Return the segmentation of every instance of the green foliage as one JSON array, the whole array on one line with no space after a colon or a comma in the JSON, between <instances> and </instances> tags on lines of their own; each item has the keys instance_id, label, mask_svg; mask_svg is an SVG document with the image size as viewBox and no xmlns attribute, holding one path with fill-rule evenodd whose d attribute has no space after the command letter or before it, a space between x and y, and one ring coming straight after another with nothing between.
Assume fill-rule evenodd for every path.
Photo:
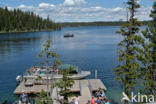
<instances>
[{"instance_id":1,"label":"green foliage","mask_svg":"<svg viewBox=\"0 0 156 104\"><path fill-rule=\"evenodd\" d=\"M53 104L53 100L49 97L47 95L45 91L44 93L43 89L41 92L35 100L36 104Z\"/></svg>"},{"instance_id":2,"label":"green foliage","mask_svg":"<svg viewBox=\"0 0 156 104\"><path fill-rule=\"evenodd\" d=\"M57 87L61 89L61 92L60 90L59 94L64 97L64 102L65 104L68 103L68 98L74 95L70 92L70 88L72 88L72 87L74 83L74 82L73 78L69 77L73 74L69 73L72 72L73 68L71 66L70 68L66 70L62 70L61 73L63 76L63 77L59 82L55 83L54 87Z\"/></svg>"},{"instance_id":3,"label":"green foliage","mask_svg":"<svg viewBox=\"0 0 156 104\"><path fill-rule=\"evenodd\" d=\"M153 10L151 12L150 17L154 19L151 20L153 21L149 23L147 28L141 32L146 40L146 42L142 44L143 48L143 53L140 58L141 63L142 61L142 66L140 72L140 77L143 81L142 80L143 84L142 85L144 89L142 89L142 93L145 93L149 95L156 95L156 2L154 2L153 6Z\"/></svg>"},{"instance_id":4,"label":"green foliage","mask_svg":"<svg viewBox=\"0 0 156 104\"><path fill-rule=\"evenodd\" d=\"M44 19L40 17L32 12L24 12L19 9L10 10L9 11L7 7L4 8L6 9L0 8L0 32L18 32L33 31L50 30L57 30L61 29L61 26L59 24L55 23L49 19L49 17L46 19Z\"/></svg>"},{"instance_id":5,"label":"green foliage","mask_svg":"<svg viewBox=\"0 0 156 104\"><path fill-rule=\"evenodd\" d=\"M46 65L46 69L47 73L46 71L47 75L46 73L47 80L46 78L47 82L47 96L50 94L48 93L49 91L48 92L49 86L48 72L51 66L51 68L56 68L58 64L61 64L61 61L56 58L59 58L59 54L57 54L55 50L51 45L52 40L51 42L51 40L47 40L45 44L43 44L43 48L44 47L40 54L39 53L39 57L42 59L41 66L42 68L45 64ZM51 62L53 59L54 63Z\"/></svg>"},{"instance_id":6,"label":"green foliage","mask_svg":"<svg viewBox=\"0 0 156 104\"><path fill-rule=\"evenodd\" d=\"M47 40L45 44L43 44L43 48L44 47L40 54L39 55L39 56L42 60L41 64L43 65L47 64L46 65L48 68L48 70L50 66L49 65L51 65L51 67L55 69L60 63L61 65L61 61L58 59L56 58L59 58L59 54L57 54L55 49L51 46L52 41L51 40ZM54 62L53 63L51 62L53 59Z\"/></svg>"},{"instance_id":7,"label":"green foliage","mask_svg":"<svg viewBox=\"0 0 156 104\"><path fill-rule=\"evenodd\" d=\"M116 68L114 71L115 75L116 75L116 79L117 79L123 83L125 93L126 93L129 97L131 93L136 84L138 75L137 72L137 71L140 66L140 65L137 61L138 51L141 51L141 49L137 47L139 46L141 42L145 42L144 41L141 36L138 35L139 30L139 26L141 26L141 24L138 20L137 22L137 18L133 17L136 15L134 15L137 9L138 8L140 7L136 0L128 0L127 4L129 9L130 15L130 16L129 20L127 24L123 24L120 29L117 33L121 34L123 36L123 40L118 44L119 48L118 55L119 53L119 58L118 60L120 63ZM128 102L125 102L125 104L128 104Z\"/></svg>"}]
</instances>

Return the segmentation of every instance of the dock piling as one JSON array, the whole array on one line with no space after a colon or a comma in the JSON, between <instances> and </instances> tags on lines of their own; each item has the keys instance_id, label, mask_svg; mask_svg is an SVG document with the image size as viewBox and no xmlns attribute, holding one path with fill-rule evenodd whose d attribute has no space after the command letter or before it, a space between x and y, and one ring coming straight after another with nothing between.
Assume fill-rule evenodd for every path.
<instances>
[{"instance_id":1,"label":"dock piling","mask_svg":"<svg viewBox=\"0 0 156 104\"><path fill-rule=\"evenodd\" d=\"M95 69L95 79L97 79L97 73L98 75L97 69Z\"/></svg>"}]
</instances>

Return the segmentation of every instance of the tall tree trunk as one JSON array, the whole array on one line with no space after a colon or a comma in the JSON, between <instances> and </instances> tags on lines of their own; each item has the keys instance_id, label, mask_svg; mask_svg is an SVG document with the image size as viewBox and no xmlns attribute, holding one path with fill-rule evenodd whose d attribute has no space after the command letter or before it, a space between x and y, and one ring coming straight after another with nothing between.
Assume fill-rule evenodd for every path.
<instances>
[{"instance_id":1,"label":"tall tree trunk","mask_svg":"<svg viewBox=\"0 0 156 104\"><path fill-rule=\"evenodd\" d=\"M49 63L48 59L48 55L47 54L46 63L46 70L47 68L46 72L47 82L47 96L49 96L49 82L48 75L49 67L48 63Z\"/></svg>"}]
</instances>

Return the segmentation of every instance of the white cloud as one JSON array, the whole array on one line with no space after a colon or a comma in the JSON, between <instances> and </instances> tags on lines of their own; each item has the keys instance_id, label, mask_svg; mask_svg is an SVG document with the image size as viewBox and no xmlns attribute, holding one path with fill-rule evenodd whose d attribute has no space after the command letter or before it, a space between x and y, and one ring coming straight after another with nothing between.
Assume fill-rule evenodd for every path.
<instances>
[{"instance_id":1,"label":"white cloud","mask_svg":"<svg viewBox=\"0 0 156 104\"><path fill-rule=\"evenodd\" d=\"M21 6L17 6L20 8L24 8L27 7L23 4L19 5Z\"/></svg>"},{"instance_id":2,"label":"white cloud","mask_svg":"<svg viewBox=\"0 0 156 104\"><path fill-rule=\"evenodd\" d=\"M80 6L80 4L85 4L85 1L83 0L65 0L65 2L63 4L55 5L48 3L41 3L36 7L32 6L28 6L24 5L23 4L15 8L19 8L25 11L32 11L41 16L45 18L49 15L52 19L58 22L71 22L76 21L74 22L89 21L117 21L120 19L126 20L126 9L124 8L119 7L111 8L106 8L99 6L92 7L88 7ZM149 7L141 7L136 14L139 20L147 20L151 18L149 18L150 10L153 8ZM67 5L68 3L68 7ZM70 1L72 2L69 2Z\"/></svg>"},{"instance_id":3,"label":"white cloud","mask_svg":"<svg viewBox=\"0 0 156 104\"><path fill-rule=\"evenodd\" d=\"M41 8L48 8L55 7L55 5L48 3L40 3L38 7Z\"/></svg>"},{"instance_id":4,"label":"white cloud","mask_svg":"<svg viewBox=\"0 0 156 104\"><path fill-rule=\"evenodd\" d=\"M113 8L112 11L114 12L118 12L123 10L123 8L119 7L115 7L117 8Z\"/></svg>"},{"instance_id":5,"label":"white cloud","mask_svg":"<svg viewBox=\"0 0 156 104\"><path fill-rule=\"evenodd\" d=\"M63 6L81 6L87 3L86 2L85 0L65 0L63 4Z\"/></svg>"},{"instance_id":6,"label":"white cloud","mask_svg":"<svg viewBox=\"0 0 156 104\"><path fill-rule=\"evenodd\" d=\"M30 10L35 8L32 6L27 6L23 4L19 5L17 8L21 9L25 9L28 10L26 9Z\"/></svg>"}]
</instances>

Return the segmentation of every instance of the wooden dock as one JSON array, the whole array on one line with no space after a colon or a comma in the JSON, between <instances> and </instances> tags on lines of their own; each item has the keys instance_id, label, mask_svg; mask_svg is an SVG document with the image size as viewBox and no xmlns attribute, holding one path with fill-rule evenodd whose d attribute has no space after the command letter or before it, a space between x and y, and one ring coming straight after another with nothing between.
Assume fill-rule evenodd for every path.
<instances>
[{"instance_id":1,"label":"wooden dock","mask_svg":"<svg viewBox=\"0 0 156 104\"><path fill-rule=\"evenodd\" d=\"M84 80L74 80L74 82L75 82L73 86L70 90L71 92L75 93L79 93L80 104L86 104L88 100L90 100L93 95L94 92L99 90L100 89L104 90L106 91L107 89L100 79L86 79ZM31 81L27 80L29 81L22 81L17 87L14 92L14 94L18 95L24 93L22 92L29 94L39 94L43 89L46 93L47 92L47 86L44 82L44 84L35 84L35 82ZM54 100L54 104L60 104L56 101L63 98L63 96L58 95L58 91L60 91L60 89L55 87L53 90L51 89L50 88L52 88L52 84L49 83L49 88L48 92L49 91L50 91L52 99ZM73 99L71 98L68 100L70 101ZM27 85L31 85L31 86L27 86ZM32 85L31 84L32 82Z\"/></svg>"},{"instance_id":2,"label":"wooden dock","mask_svg":"<svg viewBox=\"0 0 156 104\"><path fill-rule=\"evenodd\" d=\"M108 90L107 89L103 83L100 79L88 79L84 80L75 80L75 82L73 86L70 90L72 91L70 92L80 92L80 86L81 88L84 84L85 85L91 89L93 91L98 91L99 89L100 88L104 90Z\"/></svg>"},{"instance_id":3,"label":"wooden dock","mask_svg":"<svg viewBox=\"0 0 156 104\"><path fill-rule=\"evenodd\" d=\"M104 90L106 91L107 89L100 79L88 79L84 80L75 80L75 82L73 86L70 90L71 92L76 93L80 93L79 98L80 104L85 104L89 101L87 100L90 100L93 95L93 92L98 91L100 89ZM64 98L59 95L57 95L57 91L55 87L54 89L51 97L54 99L54 104L59 104L55 99L61 99ZM70 103L71 102L73 98L69 98ZM59 88L58 91L60 90Z\"/></svg>"},{"instance_id":4,"label":"wooden dock","mask_svg":"<svg viewBox=\"0 0 156 104\"><path fill-rule=\"evenodd\" d=\"M34 84L33 81L29 81L29 80L25 82L23 81L18 85L14 92L14 94L22 94L24 92L28 94L37 94L41 92L43 89L46 93L47 91L47 85L45 84ZM82 87L86 87L85 86L89 88L90 90L95 91L96 91L100 88L104 90L107 90L105 86L100 79L88 79L86 80L75 80L75 82L73 86L70 90L72 92L80 92ZM26 86L26 84L31 84L32 82L32 86ZM51 86L53 86L49 84L49 88ZM49 90L50 92L50 89Z\"/></svg>"},{"instance_id":5,"label":"wooden dock","mask_svg":"<svg viewBox=\"0 0 156 104\"><path fill-rule=\"evenodd\" d=\"M14 94L19 95L23 93L23 92L29 94L39 94L43 89L46 93L47 91L47 85L43 84L44 85L37 85L33 84L32 86L25 86L25 82L23 80L17 87L14 92ZM49 83L49 92L51 87L51 86ZM27 82L26 81L26 83L27 83Z\"/></svg>"}]
</instances>

